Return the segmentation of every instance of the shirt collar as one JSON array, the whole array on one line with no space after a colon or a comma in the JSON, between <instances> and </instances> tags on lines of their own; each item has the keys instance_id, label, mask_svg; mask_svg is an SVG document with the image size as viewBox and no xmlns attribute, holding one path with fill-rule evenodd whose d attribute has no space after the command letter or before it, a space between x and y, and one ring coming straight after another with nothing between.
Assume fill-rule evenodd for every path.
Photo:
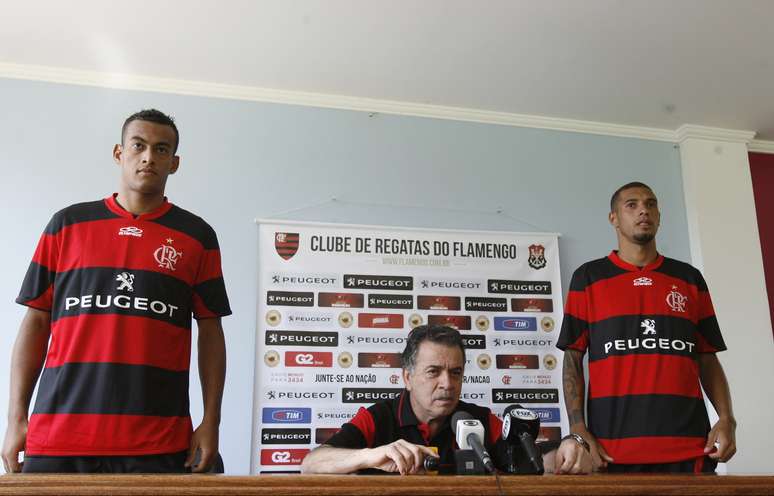
<instances>
[{"instance_id":1,"label":"shirt collar","mask_svg":"<svg viewBox=\"0 0 774 496\"><path fill-rule=\"evenodd\" d=\"M173 205L169 203L167 197L165 196L161 205L153 211L136 216L122 207L116 200L118 193L114 193L104 200L108 209L121 217L133 220L150 220L155 219L165 214L171 209Z\"/></svg>"},{"instance_id":2,"label":"shirt collar","mask_svg":"<svg viewBox=\"0 0 774 496\"><path fill-rule=\"evenodd\" d=\"M398 403L398 416L400 427L415 425L416 426L428 426L420 422L417 418L411 406L410 397L410 393L408 390L404 389L400 396ZM451 416L447 416L444 420L441 430L450 424ZM459 402L454 411L455 413L459 407Z\"/></svg>"},{"instance_id":3,"label":"shirt collar","mask_svg":"<svg viewBox=\"0 0 774 496\"><path fill-rule=\"evenodd\" d=\"M613 264L627 271L650 271L655 270L661 266L664 260L664 256L659 253L655 260L649 264L641 268L624 261L620 257L617 250L612 250L608 257Z\"/></svg>"}]
</instances>

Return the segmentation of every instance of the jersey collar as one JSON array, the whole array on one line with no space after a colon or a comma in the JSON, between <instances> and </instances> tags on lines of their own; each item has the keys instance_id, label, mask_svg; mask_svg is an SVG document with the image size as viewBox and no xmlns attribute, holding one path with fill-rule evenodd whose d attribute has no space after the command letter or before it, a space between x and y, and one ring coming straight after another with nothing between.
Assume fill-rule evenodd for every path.
<instances>
[{"instance_id":1,"label":"jersey collar","mask_svg":"<svg viewBox=\"0 0 774 496\"><path fill-rule=\"evenodd\" d=\"M640 271L651 271L656 269L661 266L664 260L664 255L659 254L655 260L641 269L637 266L627 263L619 257L617 250L612 250L608 257L612 263L624 270L633 272Z\"/></svg>"},{"instance_id":2,"label":"jersey collar","mask_svg":"<svg viewBox=\"0 0 774 496\"><path fill-rule=\"evenodd\" d=\"M126 210L117 202L116 198L118 193L114 193L104 200L107 207L110 211L121 217L133 220L150 220L155 219L165 214L174 206L168 202L167 197L164 197L163 202L158 208L150 212L136 216Z\"/></svg>"},{"instance_id":3,"label":"jersey collar","mask_svg":"<svg viewBox=\"0 0 774 496\"><path fill-rule=\"evenodd\" d=\"M398 417L400 427L411 426L415 426L417 427L426 443L430 441L430 429L429 424L421 423L417 418L411 406L410 397L410 393L408 390L404 389L398 401ZM444 422L438 433L450 427L450 421L451 415L444 419ZM458 410L455 407L455 412Z\"/></svg>"}]
</instances>

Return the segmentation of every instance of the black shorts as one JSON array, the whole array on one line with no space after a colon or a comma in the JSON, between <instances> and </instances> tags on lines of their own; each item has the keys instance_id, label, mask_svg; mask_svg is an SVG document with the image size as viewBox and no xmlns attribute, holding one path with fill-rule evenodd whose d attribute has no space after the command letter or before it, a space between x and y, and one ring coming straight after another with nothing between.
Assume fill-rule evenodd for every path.
<instances>
[{"instance_id":1,"label":"black shorts","mask_svg":"<svg viewBox=\"0 0 774 496\"><path fill-rule=\"evenodd\" d=\"M693 459L677 462L658 464L619 464L609 463L607 467L607 472L612 473L714 473L717 465L717 461L706 456Z\"/></svg>"},{"instance_id":2,"label":"black shorts","mask_svg":"<svg viewBox=\"0 0 774 496\"><path fill-rule=\"evenodd\" d=\"M136 456L25 456L22 468L22 473L190 473L190 468L183 467L188 453L187 450L176 453Z\"/></svg>"}]
</instances>

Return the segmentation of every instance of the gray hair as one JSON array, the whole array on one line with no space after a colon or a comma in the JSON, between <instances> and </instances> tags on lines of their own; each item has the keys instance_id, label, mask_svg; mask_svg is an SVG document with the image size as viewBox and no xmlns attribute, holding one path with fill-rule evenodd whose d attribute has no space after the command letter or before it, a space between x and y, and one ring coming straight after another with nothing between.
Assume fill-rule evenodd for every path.
<instances>
[{"instance_id":1,"label":"gray hair","mask_svg":"<svg viewBox=\"0 0 774 496\"><path fill-rule=\"evenodd\" d=\"M412 329L408 335L405 348L401 354L401 364L403 369L412 372L416 363L416 357L419 347L422 342L428 341L452 347L459 347L464 359L465 351L461 334L457 330L447 326L435 325L421 325Z\"/></svg>"}]
</instances>

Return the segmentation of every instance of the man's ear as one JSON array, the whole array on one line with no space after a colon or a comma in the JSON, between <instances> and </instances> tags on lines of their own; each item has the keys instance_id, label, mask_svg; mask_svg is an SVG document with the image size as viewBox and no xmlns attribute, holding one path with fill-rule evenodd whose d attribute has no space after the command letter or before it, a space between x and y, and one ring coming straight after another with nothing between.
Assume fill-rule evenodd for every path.
<instances>
[{"instance_id":1,"label":"man's ear","mask_svg":"<svg viewBox=\"0 0 774 496\"><path fill-rule=\"evenodd\" d=\"M121 161L122 152L123 152L121 144L115 144L113 150L113 157L115 162L120 165Z\"/></svg>"},{"instance_id":2,"label":"man's ear","mask_svg":"<svg viewBox=\"0 0 774 496\"><path fill-rule=\"evenodd\" d=\"M406 390L411 391L411 388L409 378L410 374L408 370L404 368L403 370L402 368L402 374L404 383Z\"/></svg>"},{"instance_id":3,"label":"man's ear","mask_svg":"<svg viewBox=\"0 0 774 496\"><path fill-rule=\"evenodd\" d=\"M176 154L173 158L172 166L170 171L170 175L176 173L179 167L180 159L179 155L178 157Z\"/></svg>"},{"instance_id":4,"label":"man's ear","mask_svg":"<svg viewBox=\"0 0 774 496\"><path fill-rule=\"evenodd\" d=\"M611 211L608 215L608 219L610 224L614 227L616 228L618 227L618 223L617 214L613 211Z\"/></svg>"}]
</instances>

